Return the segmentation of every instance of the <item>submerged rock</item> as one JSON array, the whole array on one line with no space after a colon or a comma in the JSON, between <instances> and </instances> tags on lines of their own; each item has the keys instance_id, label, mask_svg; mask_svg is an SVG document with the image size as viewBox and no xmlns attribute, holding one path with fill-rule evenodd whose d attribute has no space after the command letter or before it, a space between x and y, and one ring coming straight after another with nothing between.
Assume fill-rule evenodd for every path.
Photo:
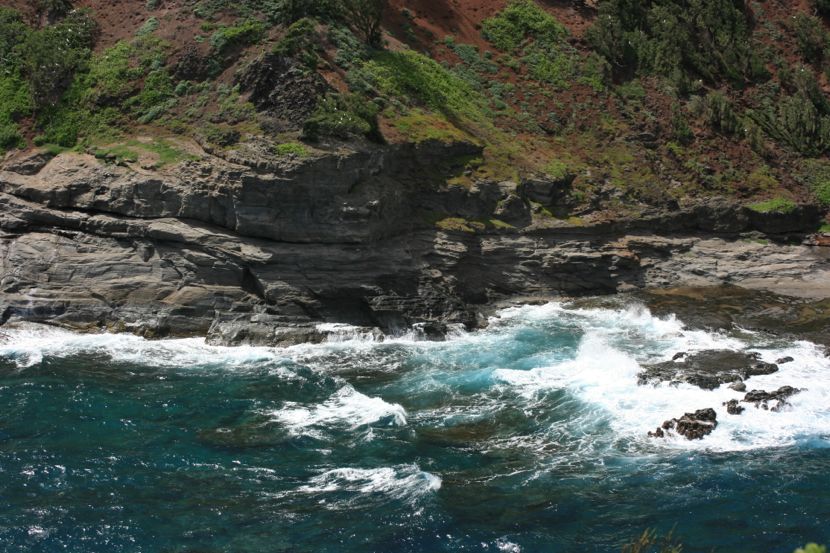
<instances>
[{"instance_id":1,"label":"submerged rock","mask_svg":"<svg viewBox=\"0 0 830 553\"><path fill-rule=\"evenodd\" d=\"M782 364L788 363L794 361L794 358L790 356L786 356L781 358L777 359L775 363L779 365Z\"/></svg>"},{"instance_id":2,"label":"submerged rock","mask_svg":"<svg viewBox=\"0 0 830 553\"><path fill-rule=\"evenodd\" d=\"M773 392L768 392L761 390L752 390L746 394L742 402L753 403L756 408L761 408L765 410L779 411L788 404L787 399L802 390L789 386L784 386ZM770 402L775 402L775 405L770 406Z\"/></svg>"},{"instance_id":3,"label":"submerged rock","mask_svg":"<svg viewBox=\"0 0 830 553\"><path fill-rule=\"evenodd\" d=\"M657 437L661 438L676 433L690 440L697 439L701 439L712 432L717 426L717 415L713 408L700 409L692 413L685 413L681 418L666 420L662 425L654 431L648 433L648 437Z\"/></svg>"},{"instance_id":4,"label":"submerged rock","mask_svg":"<svg viewBox=\"0 0 830 553\"><path fill-rule=\"evenodd\" d=\"M728 350L707 350L685 356L682 362L670 361L649 365L638 375L638 381L640 385L668 382L674 384L682 382L692 384L706 390L712 390L723 384L743 380L756 375L772 374L778 370L777 365L760 361L757 353L736 352Z\"/></svg>"}]
</instances>

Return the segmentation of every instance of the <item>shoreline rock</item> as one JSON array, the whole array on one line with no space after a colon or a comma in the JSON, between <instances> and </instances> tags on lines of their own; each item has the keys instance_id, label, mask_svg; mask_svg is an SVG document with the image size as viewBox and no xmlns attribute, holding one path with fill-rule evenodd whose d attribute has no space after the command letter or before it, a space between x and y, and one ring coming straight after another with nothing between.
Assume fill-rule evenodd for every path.
<instances>
[{"instance_id":1,"label":"shoreline rock","mask_svg":"<svg viewBox=\"0 0 830 553\"><path fill-rule=\"evenodd\" d=\"M670 436L675 433L690 440L700 439L712 433L718 425L716 412L711 408L704 408L691 413L685 413L682 417L664 421L664 423L654 431L648 433L648 437L661 438Z\"/></svg>"},{"instance_id":2,"label":"shoreline rock","mask_svg":"<svg viewBox=\"0 0 830 553\"><path fill-rule=\"evenodd\" d=\"M745 237L752 225L739 206L722 202L649 213L616 221L576 225L531 214L528 195L548 197L544 183L478 183L470 189L446 186L446 167L480 149L470 144L427 143L321 155L307 160L263 160L241 149L222 158L210 156L162 170L148 171L103 164L88 155L66 154L11 160L0 171L0 322L21 320L54 324L77 330L115 329L152 337L208 335L215 343L271 345L319 337L312 329L317 323L344 323L393 335L418 327L428 339L442 339L455 324L471 329L483 326L485 312L506 299L595 296L679 286L720 286L738 281L751 289L782 288L808 296L830 298L830 252L807 246L757 242ZM473 222L496 218L497 211L516 224L496 227L435 224L435 218ZM735 220L725 227L717 221L728 216Z\"/></svg>"}]
</instances>

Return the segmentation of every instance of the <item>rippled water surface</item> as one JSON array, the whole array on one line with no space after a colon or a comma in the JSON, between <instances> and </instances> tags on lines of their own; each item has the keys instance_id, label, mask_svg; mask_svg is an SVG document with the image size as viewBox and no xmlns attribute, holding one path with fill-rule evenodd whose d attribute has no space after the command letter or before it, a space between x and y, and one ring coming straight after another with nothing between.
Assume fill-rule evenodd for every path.
<instances>
[{"instance_id":1,"label":"rippled water surface","mask_svg":"<svg viewBox=\"0 0 830 553\"><path fill-rule=\"evenodd\" d=\"M441 343L349 341L284 349L210 347L197 339L151 342L125 335L80 336L36 325L4 330L0 342L0 545L2 551L141 552L266 552L619 551L620 544L647 528L677 529L690 550L789 552L806 541L830 542L830 360L810 342L788 342L749 332L724 335L684 329L680 320L655 318L642 308L578 310L551 304L503 311L486 330ZM750 407L742 416L728 416L721 402L741 395L724 387L710 392L687 386L637 387L636 375L643 363L670 359L675 352L714 348L758 351L767 362L789 354L796 360L774 374L750 379L749 388L774 389L784 384L806 389L778 414ZM645 434L666 419L709 406L717 409L720 426L702 441L648 439Z\"/></svg>"}]
</instances>

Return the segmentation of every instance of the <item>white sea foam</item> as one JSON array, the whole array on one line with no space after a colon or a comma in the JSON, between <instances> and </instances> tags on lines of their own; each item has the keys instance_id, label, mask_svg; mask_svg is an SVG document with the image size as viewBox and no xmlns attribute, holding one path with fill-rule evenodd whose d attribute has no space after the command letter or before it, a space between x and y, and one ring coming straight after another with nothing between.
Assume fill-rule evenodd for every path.
<instances>
[{"instance_id":1,"label":"white sea foam","mask_svg":"<svg viewBox=\"0 0 830 553\"><path fill-rule=\"evenodd\" d=\"M161 340L148 340L135 335L106 333L90 334L81 334L45 325L23 323L0 330L0 356L12 359L21 369L41 362L45 356L68 356L86 353L105 355L118 362L128 362L157 367L175 367L238 366L258 362L285 359L284 354L272 348L243 346L237 347L208 346L203 338L196 338Z\"/></svg>"},{"instance_id":2,"label":"white sea foam","mask_svg":"<svg viewBox=\"0 0 830 553\"><path fill-rule=\"evenodd\" d=\"M300 487L297 491L304 494L323 495L338 493L351 496L344 500L325 503L331 508L350 508L356 502L367 499L369 494L381 494L389 498L412 503L424 496L440 489L442 484L441 478L428 472L423 471L415 464L367 469L361 468L339 468L325 471L309 480L308 484Z\"/></svg>"},{"instance_id":3,"label":"white sea foam","mask_svg":"<svg viewBox=\"0 0 830 553\"><path fill-rule=\"evenodd\" d=\"M566 389L586 404L586 408L599 407L596 417L581 418L581 425L607 418L615 434L640 448L658 446L726 451L791 445L802 440L828 441L830 437L830 361L816 345L802 341L783 348L758 349L736 338L710 332L685 330L676 318L661 319L654 317L646 310L566 310L556 303L548 306L515 308L508 315L526 320L576 316L584 319L580 325L585 331L575 358L563 362L526 371L503 369L496 370L495 377L530 400L546 389ZM711 348L761 352L763 360L772 362L783 356L792 356L796 361L781 365L779 371L771 375L753 377L747 381L748 389L774 390L785 384L805 390L789 399L792 406L781 412L764 411L749 404L742 415L729 415L722 404L731 399L742 399L743 395L724 386L711 392L686 384L677 385L637 386L637 375L643 362L669 359L677 351L692 352ZM707 407L715 408L718 416L718 428L700 442L678 437L651 441L645 436L667 419ZM569 430L574 434L592 431L573 423Z\"/></svg>"},{"instance_id":4,"label":"white sea foam","mask_svg":"<svg viewBox=\"0 0 830 553\"><path fill-rule=\"evenodd\" d=\"M373 424L384 423L390 426L402 426L407 424L407 413L401 405L388 403L379 398L366 396L349 385L345 385L324 402L316 405L308 406L289 402L280 409L269 412L271 417L286 427L295 435L307 435L321 438L325 429L333 428L353 430Z\"/></svg>"}]
</instances>

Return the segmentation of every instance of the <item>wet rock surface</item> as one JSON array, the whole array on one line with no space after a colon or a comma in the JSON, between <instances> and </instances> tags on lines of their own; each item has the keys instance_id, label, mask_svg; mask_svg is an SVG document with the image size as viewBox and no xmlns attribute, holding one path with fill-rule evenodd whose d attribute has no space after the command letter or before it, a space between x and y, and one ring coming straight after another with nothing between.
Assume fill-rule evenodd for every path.
<instances>
[{"instance_id":1,"label":"wet rock surface","mask_svg":"<svg viewBox=\"0 0 830 553\"><path fill-rule=\"evenodd\" d=\"M658 316L676 315L688 327L709 330L730 330L736 327L799 339L805 339L830 347L830 299L816 287L824 286L820 282L823 278L808 272L797 282L788 283L779 294L766 290L754 290L733 285L714 287L679 287L660 290L656 288L634 294L636 298L646 304L652 313ZM772 258L768 260L757 260L772 273L783 267ZM830 258L830 250L818 248L813 250L816 255ZM741 286L754 286L756 281L741 279Z\"/></svg>"},{"instance_id":2,"label":"wet rock surface","mask_svg":"<svg viewBox=\"0 0 830 553\"><path fill-rule=\"evenodd\" d=\"M651 437L661 438L675 434L682 436L690 440L701 439L714 431L717 426L717 415L714 409L710 408L704 408L691 413L686 413L681 417L664 421L662 425L654 431L647 434Z\"/></svg>"},{"instance_id":3,"label":"wet rock surface","mask_svg":"<svg viewBox=\"0 0 830 553\"><path fill-rule=\"evenodd\" d=\"M739 401L735 399L723 403L723 405L727 407L727 413L731 415L738 415L742 413L745 409L743 406L739 405Z\"/></svg>"},{"instance_id":4,"label":"wet rock surface","mask_svg":"<svg viewBox=\"0 0 830 553\"><path fill-rule=\"evenodd\" d=\"M753 390L747 393L741 401L754 404L755 408L760 408L765 410L778 411L788 405L787 399L801 391L790 386L784 386L772 392L768 392L761 390Z\"/></svg>"},{"instance_id":5,"label":"wet rock surface","mask_svg":"<svg viewBox=\"0 0 830 553\"><path fill-rule=\"evenodd\" d=\"M645 366L643 371L638 375L638 383L642 385L666 382L671 384L686 383L711 391L723 384L746 380L752 376L770 374L778 370L777 365L761 361L755 353L736 352L729 350L706 350L694 354L682 356L676 360Z\"/></svg>"}]
</instances>

